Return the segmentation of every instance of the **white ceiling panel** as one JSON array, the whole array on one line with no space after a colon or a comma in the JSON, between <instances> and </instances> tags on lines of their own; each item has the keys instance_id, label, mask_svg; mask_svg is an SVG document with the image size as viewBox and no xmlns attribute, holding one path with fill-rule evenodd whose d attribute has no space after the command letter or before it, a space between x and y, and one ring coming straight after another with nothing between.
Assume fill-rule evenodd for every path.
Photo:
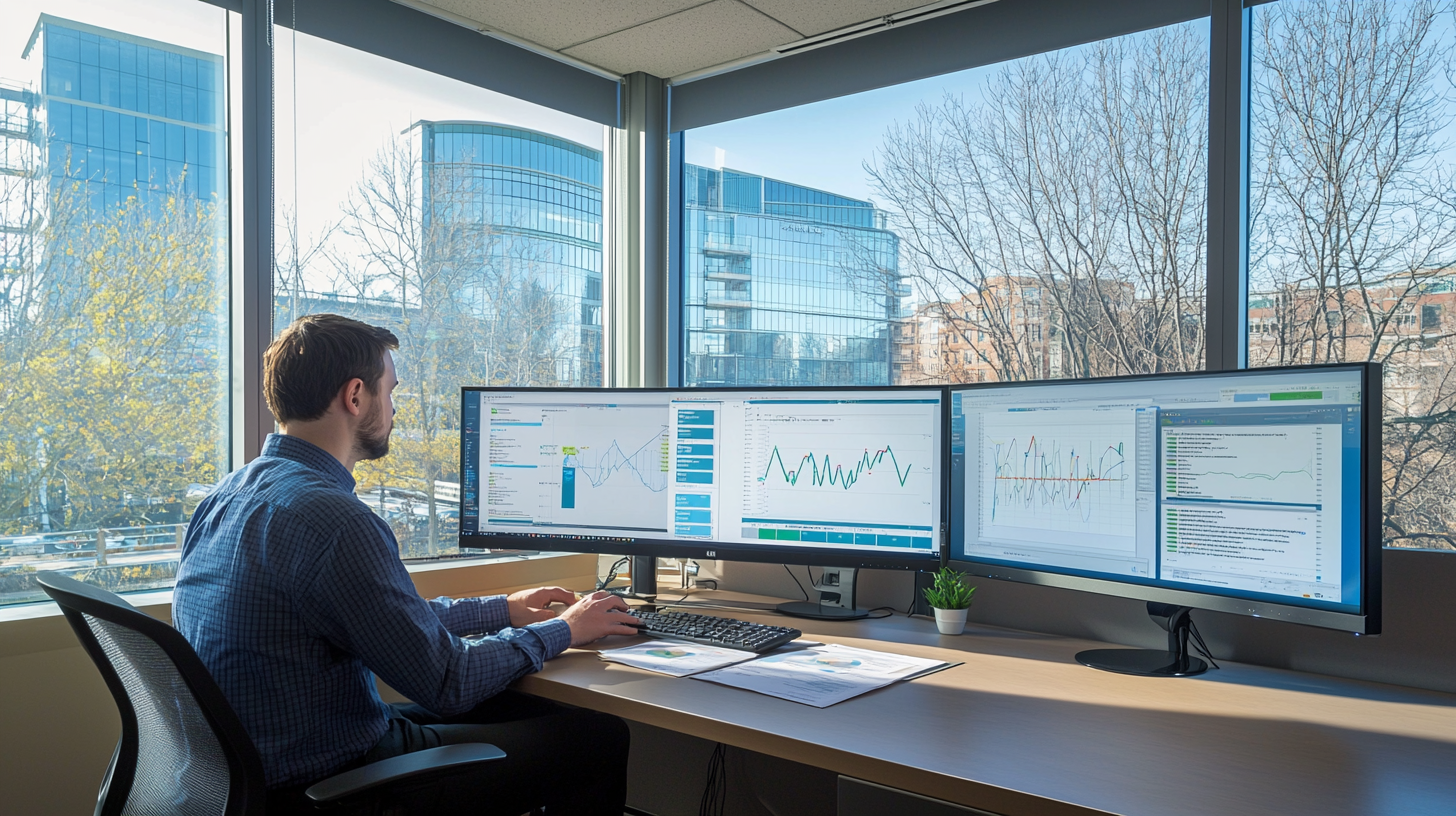
<instances>
[{"instance_id":1,"label":"white ceiling panel","mask_svg":"<svg viewBox=\"0 0 1456 816\"><path fill-rule=\"evenodd\" d=\"M562 49L703 4L706 0L548 0L421 0L422 5L426 4L558 51Z\"/></svg>"},{"instance_id":2,"label":"white ceiling panel","mask_svg":"<svg viewBox=\"0 0 1456 816\"><path fill-rule=\"evenodd\" d=\"M773 47L800 39L800 34L737 0L714 0L708 3L563 50L566 55L624 74L639 70L660 77L669 77L766 51Z\"/></svg>"},{"instance_id":3,"label":"white ceiling panel","mask_svg":"<svg viewBox=\"0 0 1456 816\"><path fill-rule=\"evenodd\" d=\"M742 0L779 21L797 30L807 37L924 5L931 0Z\"/></svg>"}]
</instances>

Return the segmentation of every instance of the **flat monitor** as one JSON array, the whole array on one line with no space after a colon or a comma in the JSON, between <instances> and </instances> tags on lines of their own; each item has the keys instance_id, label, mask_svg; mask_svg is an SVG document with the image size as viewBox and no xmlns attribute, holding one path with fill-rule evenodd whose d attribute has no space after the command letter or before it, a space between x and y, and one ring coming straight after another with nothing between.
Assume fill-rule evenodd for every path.
<instances>
[{"instance_id":1,"label":"flat monitor","mask_svg":"<svg viewBox=\"0 0 1456 816\"><path fill-rule=\"evenodd\" d=\"M513 548L703 559L729 559L833 567L926 568L939 564L943 531L944 393L942 389L524 389L466 388L462 390L462 501L460 541L461 548Z\"/></svg>"},{"instance_id":2,"label":"flat monitor","mask_svg":"<svg viewBox=\"0 0 1456 816\"><path fill-rule=\"evenodd\" d=\"M950 558L978 575L1124 596L1150 602L1150 613L1170 631L1170 652L1187 641L1186 608L1219 610L1369 634L1380 630L1380 368L1375 363L959 387L950 389ZM1162 657L1147 655L1144 668L1168 668Z\"/></svg>"}]
</instances>

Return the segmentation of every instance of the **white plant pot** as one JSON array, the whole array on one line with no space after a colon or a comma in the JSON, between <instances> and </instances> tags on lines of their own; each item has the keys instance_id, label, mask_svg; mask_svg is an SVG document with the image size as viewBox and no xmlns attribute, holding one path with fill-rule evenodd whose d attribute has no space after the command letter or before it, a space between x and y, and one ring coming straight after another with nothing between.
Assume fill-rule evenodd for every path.
<instances>
[{"instance_id":1,"label":"white plant pot","mask_svg":"<svg viewBox=\"0 0 1456 816\"><path fill-rule=\"evenodd\" d=\"M940 633L946 635L958 635L962 633L967 619L968 609L945 609L935 608L934 613L937 626Z\"/></svg>"}]
</instances>

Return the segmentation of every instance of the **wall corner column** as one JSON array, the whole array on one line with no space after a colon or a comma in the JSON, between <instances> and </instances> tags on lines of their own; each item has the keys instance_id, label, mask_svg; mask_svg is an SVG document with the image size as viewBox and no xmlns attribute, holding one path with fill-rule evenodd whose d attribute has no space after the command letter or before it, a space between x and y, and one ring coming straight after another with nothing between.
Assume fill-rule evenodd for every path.
<instances>
[{"instance_id":1,"label":"wall corner column","mask_svg":"<svg viewBox=\"0 0 1456 816\"><path fill-rule=\"evenodd\" d=\"M668 227L668 182L667 81L638 71L623 78L619 122L609 141L608 220L610 262L614 269L607 282L608 339L606 351L607 385L614 387L666 387L668 380L668 325L669 295L667 231Z\"/></svg>"},{"instance_id":2,"label":"wall corner column","mask_svg":"<svg viewBox=\"0 0 1456 816\"><path fill-rule=\"evenodd\" d=\"M1227 370L1242 368L1247 365L1248 159L1249 42L1252 12L1239 0L1213 0L1211 7L1208 188L1208 236L1206 305L1206 369Z\"/></svg>"},{"instance_id":3,"label":"wall corner column","mask_svg":"<svg viewBox=\"0 0 1456 816\"><path fill-rule=\"evenodd\" d=\"M242 169L242 261L241 290L233 295L241 301L241 321L232 330L241 333L241 357L232 360L235 395L233 410L241 414L241 422L234 421L233 468L239 467L259 455L265 436L273 430L273 418L265 403L262 386L263 354L272 336L273 238L273 180L274 56L273 5L271 0L244 0L242 22L242 95L241 150L238 156Z\"/></svg>"}]
</instances>

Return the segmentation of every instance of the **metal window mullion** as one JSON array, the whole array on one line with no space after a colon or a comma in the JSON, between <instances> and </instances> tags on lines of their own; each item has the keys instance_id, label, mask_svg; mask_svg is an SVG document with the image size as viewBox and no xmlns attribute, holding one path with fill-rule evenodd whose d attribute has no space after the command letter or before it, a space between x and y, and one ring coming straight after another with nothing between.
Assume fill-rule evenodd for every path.
<instances>
[{"instance_id":1,"label":"metal window mullion","mask_svg":"<svg viewBox=\"0 0 1456 816\"><path fill-rule=\"evenodd\" d=\"M236 468L259 455L264 437L273 430L273 418L267 409L262 390L263 355L272 334L273 182L274 54L272 0L246 0L243 6L241 162L242 172L242 241L241 322L234 330L242 333L241 358L232 361L241 389L235 410L242 412L240 460L232 462Z\"/></svg>"},{"instance_id":2,"label":"metal window mullion","mask_svg":"<svg viewBox=\"0 0 1456 816\"><path fill-rule=\"evenodd\" d=\"M667 296L666 349L667 387L682 387L686 376L685 367L683 320L684 264L684 202L685 132L680 131L669 134L667 206L668 210L667 235ZM668 104L670 109L671 90L669 86Z\"/></svg>"},{"instance_id":3,"label":"metal window mullion","mask_svg":"<svg viewBox=\"0 0 1456 816\"><path fill-rule=\"evenodd\" d=\"M1208 194L1208 262L1206 300L1206 369L1213 370L1241 369L1247 365L1248 177L1248 127L1250 10L1239 0L1214 0L1211 13L1210 62Z\"/></svg>"},{"instance_id":4,"label":"metal window mullion","mask_svg":"<svg viewBox=\"0 0 1456 816\"><path fill-rule=\"evenodd\" d=\"M607 385L619 387L661 387L667 383L669 303L667 227L668 147L665 81L639 72L623 78L621 127L614 131L609 152L613 166L607 171L616 182L610 194L612 212L609 219L613 262L608 290L611 321L609 347L605 352L608 364Z\"/></svg>"}]
</instances>

